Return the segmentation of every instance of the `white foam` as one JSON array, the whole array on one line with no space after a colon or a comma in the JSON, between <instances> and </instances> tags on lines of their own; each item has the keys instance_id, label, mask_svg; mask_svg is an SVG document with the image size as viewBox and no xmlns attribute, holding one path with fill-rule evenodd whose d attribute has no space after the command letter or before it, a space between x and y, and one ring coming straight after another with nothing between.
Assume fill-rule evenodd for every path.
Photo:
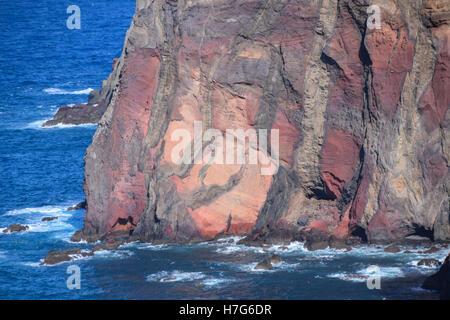
<instances>
[{"instance_id":1,"label":"white foam","mask_svg":"<svg viewBox=\"0 0 450 320\"><path fill-rule=\"evenodd\" d=\"M59 238L63 241L73 244L82 244L93 245L97 245L102 243L102 241L98 240L94 242L89 242L85 240L75 241L71 241L71 239L73 234L71 233L69 237L65 237Z\"/></svg>"},{"instance_id":2,"label":"white foam","mask_svg":"<svg viewBox=\"0 0 450 320\"><path fill-rule=\"evenodd\" d=\"M257 273L268 272L274 272L275 270L273 269L269 270L259 269L255 269L256 265L257 267L258 262L254 262L256 263L245 264L243 265L237 265L238 269L245 272Z\"/></svg>"},{"instance_id":3,"label":"white foam","mask_svg":"<svg viewBox=\"0 0 450 320\"><path fill-rule=\"evenodd\" d=\"M126 243L121 246L123 248L132 248L146 250L159 250L168 249L170 246L167 244L154 245L149 243L145 243L137 241L132 242Z\"/></svg>"},{"instance_id":4,"label":"white foam","mask_svg":"<svg viewBox=\"0 0 450 320\"><path fill-rule=\"evenodd\" d=\"M14 234L26 234L30 232L40 232L63 231L72 232L76 228L66 221L73 215L65 210L66 206L44 206L42 207L36 207L19 209L7 211L3 216L23 216L26 220L20 223L28 227L28 229ZM58 218L50 221L42 221L42 217L56 217ZM65 232L63 237L67 237L66 232ZM7 228L2 228L1 231L5 230Z\"/></svg>"},{"instance_id":5,"label":"white foam","mask_svg":"<svg viewBox=\"0 0 450 320\"><path fill-rule=\"evenodd\" d=\"M300 271L299 269L300 263L288 263L284 261L282 261L282 262L274 264L271 265L276 269L280 269L284 271Z\"/></svg>"},{"instance_id":6,"label":"white foam","mask_svg":"<svg viewBox=\"0 0 450 320\"><path fill-rule=\"evenodd\" d=\"M40 267L40 263L42 262L25 262L21 264L25 266L36 267Z\"/></svg>"},{"instance_id":7,"label":"white foam","mask_svg":"<svg viewBox=\"0 0 450 320\"><path fill-rule=\"evenodd\" d=\"M221 244L230 242L230 240L232 240L234 244L235 243L236 243L242 239L244 239L244 237L238 236L233 236L231 237L221 238L217 240L217 243Z\"/></svg>"},{"instance_id":8,"label":"white foam","mask_svg":"<svg viewBox=\"0 0 450 320\"><path fill-rule=\"evenodd\" d=\"M45 106L47 105L39 105L35 107L38 109L53 109L57 108L57 105Z\"/></svg>"},{"instance_id":9,"label":"white foam","mask_svg":"<svg viewBox=\"0 0 450 320\"><path fill-rule=\"evenodd\" d=\"M377 275L383 278L396 278L405 276L404 272L401 268L397 267L379 267L379 270L373 266L368 267L358 271L358 274L360 274L368 277L372 276Z\"/></svg>"},{"instance_id":10,"label":"white foam","mask_svg":"<svg viewBox=\"0 0 450 320\"><path fill-rule=\"evenodd\" d=\"M217 249L216 250L217 253L228 254L233 254L231 253L250 251L258 253L264 253L264 249L259 247L255 247L242 245L228 244L226 244L226 245Z\"/></svg>"},{"instance_id":11,"label":"white foam","mask_svg":"<svg viewBox=\"0 0 450 320\"><path fill-rule=\"evenodd\" d=\"M43 126L43 124L52 119L46 119L42 120L38 120L30 123L26 125L26 128L29 129L47 130L52 129L62 129L75 128L82 127L89 128L93 128L97 127L97 124L90 123L82 124L59 124L51 126Z\"/></svg>"},{"instance_id":12,"label":"white foam","mask_svg":"<svg viewBox=\"0 0 450 320\"><path fill-rule=\"evenodd\" d=\"M47 88L43 90L45 93L53 95L84 95L88 94L93 90L92 88L88 88L83 90L69 91L63 89L55 88Z\"/></svg>"},{"instance_id":13,"label":"white foam","mask_svg":"<svg viewBox=\"0 0 450 320\"><path fill-rule=\"evenodd\" d=\"M439 269L442 263L440 262L441 263L437 266L432 266L420 265L419 267L418 263L422 260L413 260L409 262L408 261L408 266L409 265L416 268L420 271L426 271L435 270Z\"/></svg>"},{"instance_id":14,"label":"white foam","mask_svg":"<svg viewBox=\"0 0 450 320\"><path fill-rule=\"evenodd\" d=\"M366 282L367 280L367 278L360 277L360 275L341 273L336 273L328 275L329 278L336 278L342 280L354 282Z\"/></svg>"},{"instance_id":15,"label":"white foam","mask_svg":"<svg viewBox=\"0 0 450 320\"><path fill-rule=\"evenodd\" d=\"M43 119L45 120L40 120L34 121L26 125L26 128L31 129L44 129L48 127L43 127L43 125L47 120L51 120L49 119Z\"/></svg>"},{"instance_id":16,"label":"white foam","mask_svg":"<svg viewBox=\"0 0 450 320\"><path fill-rule=\"evenodd\" d=\"M304 243L296 241L295 241L293 242L292 242L287 245L273 245L272 247L268 248L268 251L272 252L283 253L293 253L306 252L310 252L304 247Z\"/></svg>"},{"instance_id":17,"label":"white foam","mask_svg":"<svg viewBox=\"0 0 450 320\"><path fill-rule=\"evenodd\" d=\"M121 259L126 258L130 256L134 255L134 252L127 250L99 250L94 252L94 256L96 257L103 258L117 258Z\"/></svg>"},{"instance_id":18,"label":"white foam","mask_svg":"<svg viewBox=\"0 0 450 320\"><path fill-rule=\"evenodd\" d=\"M161 271L151 275L147 276L147 281L158 282L178 282L178 281L182 282L198 280L203 279L207 276L201 272L184 272L176 270L171 272L165 271Z\"/></svg>"},{"instance_id":19,"label":"white foam","mask_svg":"<svg viewBox=\"0 0 450 320\"><path fill-rule=\"evenodd\" d=\"M8 216L12 216L28 214L32 213L35 214L40 214L53 215L60 212L65 211L66 207L60 206L44 206L42 207L33 207L29 208L17 209L8 211L3 215Z\"/></svg>"},{"instance_id":20,"label":"white foam","mask_svg":"<svg viewBox=\"0 0 450 320\"><path fill-rule=\"evenodd\" d=\"M70 263L74 261L81 260L85 260L90 259L93 257L91 256L86 256L88 255L83 256L82 254L69 254L68 256L72 259L69 261L62 261L58 263L49 265L45 264L46 267L52 267L63 264ZM45 261L42 258L39 263L25 263L26 265L34 267L38 267L42 266L39 264ZM81 251L87 253L90 251L84 250Z\"/></svg>"},{"instance_id":21,"label":"white foam","mask_svg":"<svg viewBox=\"0 0 450 320\"><path fill-rule=\"evenodd\" d=\"M58 219L59 220L32 223L26 225L30 228L24 232L46 232L55 231L68 230L68 229L72 230L76 229L70 224L65 222Z\"/></svg>"},{"instance_id":22,"label":"white foam","mask_svg":"<svg viewBox=\"0 0 450 320\"><path fill-rule=\"evenodd\" d=\"M70 254L72 255L68 255L73 259L71 261L81 260L84 259L89 259L93 257L91 256L79 254ZM83 253L88 253L91 251L86 250L82 250Z\"/></svg>"},{"instance_id":23,"label":"white foam","mask_svg":"<svg viewBox=\"0 0 450 320\"><path fill-rule=\"evenodd\" d=\"M224 285L234 281L233 279L217 278L211 278L213 277L205 279L206 280L201 281L202 285L209 287L215 287Z\"/></svg>"},{"instance_id":24,"label":"white foam","mask_svg":"<svg viewBox=\"0 0 450 320\"><path fill-rule=\"evenodd\" d=\"M365 282L369 277L374 276L380 277L382 279L388 279L404 277L405 275L405 271L398 267L384 267L370 266L363 269L357 271L353 273L347 273L343 272L330 274L326 276L332 278L337 278L343 280L355 282Z\"/></svg>"}]
</instances>

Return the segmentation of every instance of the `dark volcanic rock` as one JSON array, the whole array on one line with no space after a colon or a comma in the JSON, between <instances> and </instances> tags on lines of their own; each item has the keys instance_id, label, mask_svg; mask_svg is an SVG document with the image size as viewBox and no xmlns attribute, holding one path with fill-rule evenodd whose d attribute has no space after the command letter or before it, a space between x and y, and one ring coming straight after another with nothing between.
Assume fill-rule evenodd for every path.
<instances>
[{"instance_id":1,"label":"dark volcanic rock","mask_svg":"<svg viewBox=\"0 0 450 320\"><path fill-rule=\"evenodd\" d=\"M351 245L348 245L346 241L341 239L331 238L329 241L329 247L335 249L345 249L346 251L350 251L352 250L350 246Z\"/></svg>"},{"instance_id":2,"label":"dark volcanic rock","mask_svg":"<svg viewBox=\"0 0 450 320\"><path fill-rule=\"evenodd\" d=\"M86 201L83 201L74 206L67 208L68 211L70 211L86 209L87 205L86 207Z\"/></svg>"},{"instance_id":3,"label":"dark volcanic rock","mask_svg":"<svg viewBox=\"0 0 450 320\"><path fill-rule=\"evenodd\" d=\"M435 274L427 278L421 287L428 290L436 290L440 292L440 298L446 300L450 299L450 254L449 254L442 265L439 271Z\"/></svg>"},{"instance_id":4,"label":"dark volcanic rock","mask_svg":"<svg viewBox=\"0 0 450 320\"><path fill-rule=\"evenodd\" d=\"M52 265L73 260L75 257L79 256L84 257L91 256L94 254L91 252L86 252L82 251L79 249L68 249L70 250L58 251L53 251L48 252L44 259L44 261L40 264L43 265Z\"/></svg>"},{"instance_id":5,"label":"dark volcanic rock","mask_svg":"<svg viewBox=\"0 0 450 320\"><path fill-rule=\"evenodd\" d=\"M58 217L45 217L41 219L41 221L46 222L53 221L58 219Z\"/></svg>"},{"instance_id":6,"label":"dark volcanic rock","mask_svg":"<svg viewBox=\"0 0 450 320\"><path fill-rule=\"evenodd\" d=\"M418 262L418 266L436 267L440 265L440 262L438 260L434 259L423 259Z\"/></svg>"},{"instance_id":7,"label":"dark volcanic rock","mask_svg":"<svg viewBox=\"0 0 450 320\"><path fill-rule=\"evenodd\" d=\"M29 229L29 227L24 225L18 224L11 224L9 227L4 230L3 229L3 233L9 233L20 232L25 231Z\"/></svg>"},{"instance_id":8,"label":"dark volcanic rock","mask_svg":"<svg viewBox=\"0 0 450 320\"><path fill-rule=\"evenodd\" d=\"M254 268L256 270L272 270L272 263L270 257L266 257L257 264Z\"/></svg>"},{"instance_id":9,"label":"dark volcanic rock","mask_svg":"<svg viewBox=\"0 0 450 320\"><path fill-rule=\"evenodd\" d=\"M275 254L271 254L269 257L271 264L277 264L282 262L282 259L280 255Z\"/></svg>"},{"instance_id":10,"label":"dark volcanic rock","mask_svg":"<svg viewBox=\"0 0 450 320\"><path fill-rule=\"evenodd\" d=\"M102 250L112 250L117 249L120 245L124 244L124 241L116 240L112 239L108 239L102 244L95 246L92 252L94 252Z\"/></svg>"},{"instance_id":11,"label":"dark volcanic rock","mask_svg":"<svg viewBox=\"0 0 450 320\"><path fill-rule=\"evenodd\" d=\"M63 106L59 108L57 112L51 120L46 121L43 125L43 127L48 127L57 125L62 124L72 124L76 125L85 124L94 124L98 122L105 111L106 106L105 102L100 104L78 104L71 107L69 106Z\"/></svg>"},{"instance_id":12,"label":"dark volcanic rock","mask_svg":"<svg viewBox=\"0 0 450 320\"><path fill-rule=\"evenodd\" d=\"M422 252L422 253L426 254L430 254L435 253L439 251L440 251L440 249L434 246L433 246L428 249Z\"/></svg>"},{"instance_id":13,"label":"dark volcanic rock","mask_svg":"<svg viewBox=\"0 0 450 320\"><path fill-rule=\"evenodd\" d=\"M383 252L396 253L401 251L399 247L395 245L391 245L387 247L383 250L385 251Z\"/></svg>"},{"instance_id":14,"label":"dark volcanic rock","mask_svg":"<svg viewBox=\"0 0 450 320\"><path fill-rule=\"evenodd\" d=\"M325 232L315 229L311 229L311 230L305 233L305 247L310 251L321 250L327 248L329 244L329 234L328 236Z\"/></svg>"},{"instance_id":15,"label":"dark volcanic rock","mask_svg":"<svg viewBox=\"0 0 450 320\"><path fill-rule=\"evenodd\" d=\"M71 238L70 241L75 242L85 241L89 243L92 243L103 240L106 235L99 235L95 234L91 235L87 235L83 234L81 230L78 231L77 230Z\"/></svg>"},{"instance_id":16,"label":"dark volcanic rock","mask_svg":"<svg viewBox=\"0 0 450 320\"><path fill-rule=\"evenodd\" d=\"M87 103L83 104L78 104L72 107L62 105L52 119L45 122L42 126L47 127L62 124L71 124L75 125L86 124L94 124L98 123L108 107L116 87L120 71L122 66L119 59L114 59L113 64L113 71L109 77L103 83L101 90L94 90L90 92Z\"/></svg>"},{"instance_id":17,"label":"dark volcanic rock","mask_svg":"<svg viewBox=\"0 0 450 320\"><path fill-rule=\"evenodd\" d=\"M100 237L115 231L127 232L137 240L189 242L193 239L212 239L218 235L249 235L248 241L294 241L302 230L316 229L333 238L359 237L365 241L395 241L414 235L436 240L450 240L449 205L449 149L450 61L448 50L450 1L402 1L388 0L379 2L382 18L380 30L367 28L367 0L279 0L195 1L137 0L135 15L125 40L123 54L113 64L114 70L99 92L92 95L88 104L60 110L55 117L55 122L97 121L107 105L85 159L85 193L88 206L81 238ZM277 129L279 135L278 156L258 150L260 157L280 166L268 175L261 175L262 163L255 164L179 163L172 156L180 148L174 136L182 128L193 134L195 121L202 123L202 129L213 128L223 132L229 129ZM328 247L328 239L306 239L306 246L312 250ZM211 141L206 139L199 146L207 151ZM247 155L252 149L247 145L243 149ZM269 141L272 150L276 149L276 142Z\"/></svg>"}]
</instances>

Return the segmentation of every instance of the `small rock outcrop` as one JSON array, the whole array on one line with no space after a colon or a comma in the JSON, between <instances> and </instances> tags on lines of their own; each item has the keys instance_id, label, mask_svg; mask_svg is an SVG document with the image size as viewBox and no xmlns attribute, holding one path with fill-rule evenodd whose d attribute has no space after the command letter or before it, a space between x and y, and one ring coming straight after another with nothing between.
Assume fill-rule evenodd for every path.
<instances>
[{"instance_id":1,"label":"small rock outcrop","mask_svg":"<svg viewBox=\"0 0 450 320\"><path fill-rule=\"evenodd\" d=\"M271 264L278 264L282 262L282 259L280 255L276 254L271 254L269 257Z\"/></svg>"},{"instance_id":2,"label":"small rock outcrop","mask_svg":"<svg viewBox=\"0 0 450 320\"><path fill-rule=\"evenodd\" d=\"M29 229L29 226L18 224L12 224L4 230L3 229L3 233L10 233L21 232L25 231Z\"/></svg>"},{"instance_id":3,"label":"small rock outcrop","mask_svg":"<svg viewBox=\"0 0 450 320\"><path fill-rule=\"evenodd\" d=\"M282 257L276 254L270 254L270 255L261 260L254 268L254 270L272 270L273 268L273 264L278 264L282 262Z\"/></svg>"},{"instance_id":4,"label":"small rock outcrop","mask_svg":"<svg viewBox=\"0 0 450 320\"><path fill-rule=\"evenodd\" d=\"M79 203L74 206L67 208L68 211L70 211L86 209L87 207L86 201L83 201Z\"/></svg>"},{"instance_id":5,"label":"small rock outcrop","mask_svg":"<svg viewBox=\"0 0 450 320\"><path fill-rule=\"evenodd\" d=\"M79 104L72 106L61 106L51 120L46 121L43 125L43 127L49 127L62 124L78 125L83 124L97 124L105 112L112 98L117 82L117 78L120 70L119 63L117 63L118 59L114 59L113 66L113 71L109 77L103 83L101 90L94 90L90 92L87 103L83 104Z\"/></svg>"},{"instance_id":6,"label":"small rock outcrop","mask_svg":"<svg viewBox=\"0 0 450 320\"><path fill-rule=\"evenodd\" d=\"M397 253L401 251L399 247L398 246L393 244L394 245L390 245L384 249L384 252L393 253Z\"/></svg>"},{"instance_id":7,"label":"small rock outcrop","mask_svg":"<svg viewBox=\"0 0 450 320\"><path fill-rule=\"evenodd\" d=\"M424 251L421 252L424 254L430 254L435 253L440 251L440 249L435 246L433 246L428 249Z\"/></svg>"},{"instance_id":8,"label":"small rock outcrop","mask_svg":"<svg viewBox=\"0 0 450 320\"><path fill-rule=\"evenodd\" d=\"M258 263L254 268L254 270L272 270L273 267L271 262L270 258L267 257L265 258L259 262Z\"/></svg>"},{"instance_id":9,"label":"small rock outcrop","mask_svg":"<svg viewBox=\"0 0 450 320\"><path fill-rule=\"evenodd\" d=\"M71 261L79 257L83 257L92 256L93 254L92 252L88 252L82 251L79 249L68 249L70 250L58 251L54 251L56 250L49 251L45 257L44 256L44 261L40 264L43 265L54 265L59 263Z\"/></svg>"},{"instance_id":10,"label":"small rock outcrop","mask_svg":"<svg viewBox=\"0 0 450 320\"><path fill-rule=\"evenodd\" d=\"M434 259L423 259L419 261L417 265L420 266L432 267L436 267L440 265L441 264L438 260Z\"/></svg>"},{"instance_id":11,"label":"small rock outcrop","mask_svg":"<svg viewBox=\"0 0 450 320\"><path fill-rule=\"evenodd\" d=\"M123 241L111 239L108 239L102 244L95 246L92 252L94 252L102 250L112 250L116 249L125 242Z\"/></svg>"},{"instance_id":12,"label":"small rock outcrop","mask_svg":"<svg viewBox=\"0 0 450 320\"><path fill-rule=\"evenodd\" d=\"M41 219L41 221L46 222L48 222L53 221L58 219L58 217L45 217Z\"/></svg>"}]
</instances>

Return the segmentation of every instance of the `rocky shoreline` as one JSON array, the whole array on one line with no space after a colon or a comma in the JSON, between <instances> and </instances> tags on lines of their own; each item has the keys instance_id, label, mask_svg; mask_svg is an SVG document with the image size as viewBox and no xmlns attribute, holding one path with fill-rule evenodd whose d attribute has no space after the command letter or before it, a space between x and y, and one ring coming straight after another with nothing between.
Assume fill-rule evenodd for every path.
<instances>
[{"instance_id":1,"label":"rocky shoreline","mask_svg":"<svg viewBox=\"0 0 450 320\"><path fill-rule=\"evenodd\" d=\"M425 242L418 240L405 240L392 243L382 243L370 244L354 241L344 242L331 239L326 247L320 240L316 245L309 237L308 242L303 240L303 246L310 251L315 251L329 248L347 252L356 248L360 249L365 246L369 249L374 248L393 254L411 254L432 255L441 250L449 248L450 242L433 242L429 241ZM449 293L450 283L450 272L449 268L450 254L442 261L432 258L424 258L417 262L417 266L424 266L430 268L440 268L438 272L430 276L417 276L383 280L384 287L394 289L399 285L403 285L410 282L410 286L419 287L430 291L422 293L423 299L442 299L446 300L450 299ZM89 239L97 244L91 250L83 250L78 248L61 251L50 251L45 257L41 265L45 265L49 266L82 258L91 257L98 251L105 250L114 250L118 249L122 246L137 241L122 233L116 233L113 238L112 235L106 236L102 239ZM289 250L290 243L286 242L250 242L244 239L236 242L227 236L222 236L214 239L199 241L184 242L183 244L196 244L200 243L213 244L223 244L226 248L226 244L242 246L254 246L262 248L266 256L257 262L253 270L258 271L269 271L284 261L281 256L268 250L277 245L280 251ZM81 240L78 232L72 238L72 242L77 242ZM364 276L354 274L354 277L365 280ZM152 245L161 245L160 240L152 243ZM181 245L181 243L167 242L163 244L174 244ZM423 249L417 252L418 247ZM399 250L393 250L394 247ZM347 276L351 278L352 274Z\"/></svg>"}]
</instances>

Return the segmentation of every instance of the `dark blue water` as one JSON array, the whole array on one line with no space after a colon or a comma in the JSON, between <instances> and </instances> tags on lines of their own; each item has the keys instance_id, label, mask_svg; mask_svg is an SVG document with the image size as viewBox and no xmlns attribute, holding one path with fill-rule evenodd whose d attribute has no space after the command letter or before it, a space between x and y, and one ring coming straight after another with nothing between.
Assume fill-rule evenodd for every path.
<instances>
[{"instance_id":1,"label":"dark blue water","mask_svg":"<svg viewBox=\"0 0 450 320\"><path fill-rule=\"evenodd\" d=\"M386 254L379 248L358 248L348 252L325 250L309 253L299 244L292 244L285 250L279 247L265 248L270 252L277 252L284 260L271 271L254 271L252 267L267 254L263 249L246 247L226 242L185 246L156 246L136 243L128 244L110 252L100 251L93 257L51 267L39 266L41 260L49 250L60 250L78 247L89 249L92 245L71 243L68 238L82 226L84 211L66 211L67 207L82 201L83 157L95 131L95 126L64 126L44 129L39 127L43 121L52 117L58 106L86 102L89 90L98 88L111 71L112 59L120 55L125 34L133 15L135 3L130 0L75 1L81 9L81 30L66 29L66 9L73 1L24 0L20 1L0 1L0 188L0 229L14 223L22 223L31 227L28 231L17 234L0 234L0 299L183 299L187 298L284 299L369 299L430 297L429 293L417 289L419 281L411 280L435 270L416 267L417 261L424 256L420 254ZM81 290L69 290L66 285L67 267L75 264L81 269ZM371 276L371 265L380 266L382 290L369 290L363 277ZM42 217L57 216L58 220L50 222L41 222ZM445 249L431 257L443 259Z\"/></svg>"}]
</instances>

